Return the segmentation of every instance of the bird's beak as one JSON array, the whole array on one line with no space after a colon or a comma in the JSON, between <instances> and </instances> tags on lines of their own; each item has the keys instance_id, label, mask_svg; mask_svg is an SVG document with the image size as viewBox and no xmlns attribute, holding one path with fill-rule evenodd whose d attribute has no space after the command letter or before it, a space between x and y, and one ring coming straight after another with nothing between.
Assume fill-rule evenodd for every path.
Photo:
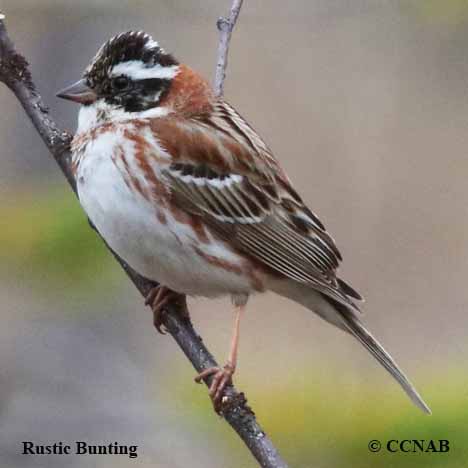
<instances>
[{"instance_id":1,"label":"bird's beak","mask_svg":"<svg viewBox=\"0 0 468 468\"><path fill-rule=\"evenodd\" d=\"M56 95L57 97L73 101L82 104L90 104L96 101L97 97L96 93L88 86L85 79L81 79L75 83L70 86L63 89Z\"/></svg>"}]
</instances>

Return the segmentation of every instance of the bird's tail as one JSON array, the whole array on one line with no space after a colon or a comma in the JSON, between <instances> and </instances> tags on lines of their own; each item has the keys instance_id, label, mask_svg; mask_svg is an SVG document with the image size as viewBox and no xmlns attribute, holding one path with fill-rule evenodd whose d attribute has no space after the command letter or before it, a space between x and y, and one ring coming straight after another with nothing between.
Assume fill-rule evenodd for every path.
<instances>
[{"instance_id":1,"label":"bird's tail","mask_svg":"<svg viewBox=\"0 0 468 468\"><path fill-rule=\"evenodd\" d=\"M430 409L406 376L398 366L390 355L363 325L356 311L314 290L307 285L289 281L277 281L270 284L270 289L279 294L295 301L316 313L324 319L354 336L396 380L414 403L426 413L431 414Z\"/></svg>"},{"instance_id":2,"label":"bird's tail","mask_svg":"<svg viewBox=\"0 0 468 468\"><path fill-rule=\"evenodd\" d=\"M421 397L418 392L387 351L383 347L363 325L359 319L348 313L342 313L343 320L348 331L359 340L359 341L375 358L396 380L412 401L417 406L427 414L431 414L431 410Z\"/></svg>"}]
</instances>

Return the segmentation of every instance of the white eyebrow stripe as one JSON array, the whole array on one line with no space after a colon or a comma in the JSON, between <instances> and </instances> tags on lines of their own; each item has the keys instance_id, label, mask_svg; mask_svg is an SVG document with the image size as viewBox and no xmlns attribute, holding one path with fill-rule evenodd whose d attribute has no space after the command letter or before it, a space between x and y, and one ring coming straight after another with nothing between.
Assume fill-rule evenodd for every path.
<instances>
[{"instance_id":1,"label":"white eyebrow stripe","mask_svg":"<svg viewBox=\"0 0 468 468\"><path fill-rule=\"evenodd\" d=\"M175 65L164 67L158 64L148 67L141 61L137 60L132 60L117 65L112 68L110 75L111 76L125 75L134 80L155 79L171 79L175 77L179 70L179 66Z\"/></svg>"}]
</instances>

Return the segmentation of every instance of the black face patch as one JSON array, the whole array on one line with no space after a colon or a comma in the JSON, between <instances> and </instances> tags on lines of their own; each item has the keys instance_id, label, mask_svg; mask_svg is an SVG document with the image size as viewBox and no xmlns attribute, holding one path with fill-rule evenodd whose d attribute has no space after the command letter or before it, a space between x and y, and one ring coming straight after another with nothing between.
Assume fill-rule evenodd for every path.
<instances>
[{"instance_id":1,"label":"black face patch","mask_svg":"<svg viewBox=\"0 0 468 468\"><path fill-rule=\"evenodd\" d=\"M99 96L104 98L107 103L121 107L127 112L140 112L151 108L157 106L159 102L169 89L170 83L170 79L154 79L134 80L129 79L128 86L124 89L120 90L111 85L113 80L105 80L111 82L110 86L100 89Z\"/></svg>"},{"instance_id":2,"label":"black face patch","mask_svg":"<svg viewBox=\"0 0 468 468\"><path fill-rule=\"evenodd\" d=\"M115 66L129 61L140 61L148 68L158 65L164 67L178 66L178 61L171 55L155 44L151 37L147 33L130 31L114 37L103 45L84 74L89 86L93 89L100 98L104 98L107 103L121 107L128 112L139 112L157 106L160 100L168 90L170 86L170 79L162 79L154 78L134 80L124 75L111 77L110 73Z\"/></svg>"}]
</instances>

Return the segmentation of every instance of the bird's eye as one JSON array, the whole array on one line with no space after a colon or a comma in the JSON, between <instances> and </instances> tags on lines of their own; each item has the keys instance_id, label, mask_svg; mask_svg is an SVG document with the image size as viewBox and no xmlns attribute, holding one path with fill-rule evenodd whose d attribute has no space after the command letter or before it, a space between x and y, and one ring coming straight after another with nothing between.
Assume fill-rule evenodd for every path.
<instances>
[{"instance_id":1,"label":"bird's eye","mask_svg":"<svg viewBox=\"0 0 468 468\"><path fill-rule=\"evenodd\" d=\"M130 81L127 77L123 76L118 76L112 80L112 86L115 90L120 91L126 90L129 86L130 85Z\"/></svg>"}]
</instances>

